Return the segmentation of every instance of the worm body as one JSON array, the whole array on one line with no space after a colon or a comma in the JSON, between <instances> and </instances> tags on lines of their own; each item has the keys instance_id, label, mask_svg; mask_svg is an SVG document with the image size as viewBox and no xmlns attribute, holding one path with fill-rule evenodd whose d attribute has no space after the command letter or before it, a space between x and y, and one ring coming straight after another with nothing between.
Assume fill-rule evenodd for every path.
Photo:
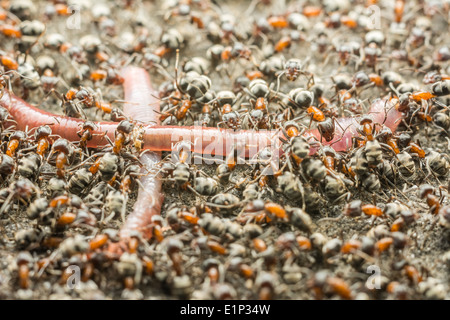
<instances>
[{"instance_id":1,"label":"worm body","mask_svg":"<svg viewBox=\"0 0 450 320\"><path fill-rule=\"evenodd\" d=\"M80 137L78 136L77 132L81 127L84 121L80 119L57 115L39 109L29 104L23 100L8 92L4 91L3 95L0 100L0 105L7 109L16 122L17 129L24 130L27 128L32 132L38 127L44 125L49 125L52 129L52 134L60 136L72 142L79 141ZM86 145L90 147L95 147L107 145L107 141L104 136L105 133L112 141L114 138L114 134L117 124L113 122L95 122L94 136Z\"/></svg>"},{"instance_id":2,"label":"worm body","mask_svg":"<svg viewBox=\"0 0 450 320\"><path fill-rule=\"evenodd\" d=\"M243 142L264 141L267 145L279 132L259 132L243 130L236 132L214 128L167 126L154 126L147 124L145 128L144 141L144 149L149 149L153 151L171 151L174 143L182 140L191 141L193 146L193 151L202 153L211 150L211 155L226 155L226 146L235 141ZM16 122L17 130L32 130L43 125L51 125L52 133L73 142L80 141L77 132L85 121L80 119L57 115L39 109L10 93L5 91L0 101L0 105L7 109ZM159 106L156 99L146 91L144 104L140 105L134 102L125 105L126 110L133 109L132 113L136 115L143 111L143 115L138 115L134 120L142 122L157 122L157 113L150 111L151 106ZM93 133L93 138L87 142L87 147L98 148L109 144L103 135L105 134L113 141L117 123L113 122L94 122L96 127ZM130 98L138 98L129 85L125 84L126 92L132 92ZM144 121L144 116L152 120Z\"/></svg>"},{"instance_id":3,"label":"worm body","mask_svg":"<svg viewBox=\"0 0 450 320\"><path fill-rule=\"evenodd\" d=\"M235 145L241 145L245 151L245 156L250 157L254 155L264 147L273 145L277 141L279 137L284 137L283 132L274 130L266 131L241 130L237 131L220 129L209 127L188 127L167 126L163 127L154 127L145 131L145 143L149 145L151 150L160 151L171 151L174 143L182 140L191 142L192 146L192 151L203 154L226 156ZM336 119L337 123L334 138L328 142L322 139L322 145L331 145L337 151L345 151L349 149L352 143L352 137L360 136L357 130L359 126L358 117L345 117ZM390 102L384 99L377 99L372 105L369 111L373 118L374 123L387 125L394 133L403 114L395 109L394 102ZM320 132L316 129L305 131L304 135L306 138L313 137L320 142Z\"/></svg>"},{"instance_id":4,"label":"worm body","mask_svg":"<svg viewBox=\"0 0 450 320\"><path fill-rule=\"evenodd\" d=\"M280 130L264 131L242 130L237 131L208 127L152 126L146 124L144 138L144 149L149 149L153 151L172 151L173 144L182 140L189 141L192 145L191 150L199 153L213 155L225 155L236 143L245 147L247 157L253 151L257 151L266 146L273 144L280 137L284 137ZM18 129L23 130L27 127L31 129L47 124L51 124L53 133L72 141L80 141L77 133L84 120L51 114L30 105L21 99L14 96L5 91L0 101L0 105L6 108L17 123ZM346 151L351 145L351 138L359 135L357 129L359 125L357 118L336 118L338 123L333 140L329 142L322 141L323 145L331 145L337 151ZM393 131L395 131L402 116L401 112L397 111L392 102L387 102L384 98L374 101L369 111L373 116L374 122L386 125ZM101 135L105 133L112 141L117 123L111 122L96 122L96 127L93 139L87 142L87 147L101 147L107 145L107 140ZM320 135L317 129L312 129L303 134L307 137L314 137L319 141ZM147 95L145 106L133 106L140 109L145 108L149 110L149 102L154 101L152 95ZM154 122L156 113L150 116ZM137 120L144 120L139 116ZM150 106L159 104L151 103Z\"/></svg>"},{"instance_id":5,"label":"worm body","mask_svg":"<svg viewBox=\"0 0 450 320\"><path fill-rule=\"evenodd\" d=\"M159 101L152 96L156 94L151 85L148 73L144 69L133 67L129 67L123 70L125 98L127 102L124 106L124 114L131 119L149 123L152 122L159 123L158 115L155 111L159 111ZM120 232L120 238L127 239L132 231L139 231L147 239L151 237L151 220L152 216L160 214L163 200L162 183L159 176L150 173L145 175L140 178L141 186L139 190L137 199L134 205L132 213L128 216ZM146 169L151 172L157 163L161 161L161 152L146 152L139 158Z\"/></svg>"}]
</instances>

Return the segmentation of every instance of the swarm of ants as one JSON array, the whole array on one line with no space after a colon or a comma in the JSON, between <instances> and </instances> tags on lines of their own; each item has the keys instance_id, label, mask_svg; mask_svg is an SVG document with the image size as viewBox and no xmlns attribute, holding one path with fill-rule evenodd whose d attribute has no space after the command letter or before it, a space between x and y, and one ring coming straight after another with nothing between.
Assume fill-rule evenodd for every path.
<instances>
[{"instance_id":1,"label":"swarm of ants","mask_svg":"<svg viewBox=\"0 0 450 320\"><path fill-rule=\"evenodd\" d=\"M381 0L297 1L261 0L243 1L184 0L162 1L16 1L0 1L0 138L0 299L449 299L450 233L449 175L450 167L450 44L448 40L450 5L449 1L385 1ZM195 140L171 142L172 133L196 134L198 129L219 141L229 135L246 144L252 135L272 141L278 148L260 147L252 158L239 151L238 144L216 152L222 159L195 145ZM373 287L372 271L379 270Z\"/></svg>"}]
</instances>

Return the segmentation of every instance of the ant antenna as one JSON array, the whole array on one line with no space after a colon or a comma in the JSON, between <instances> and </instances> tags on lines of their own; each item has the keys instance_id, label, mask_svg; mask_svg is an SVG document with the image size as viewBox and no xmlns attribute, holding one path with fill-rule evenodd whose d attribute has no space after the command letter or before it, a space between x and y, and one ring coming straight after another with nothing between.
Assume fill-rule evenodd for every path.
<instances>
[{"instance_id":1,"label":"ant antenna","mask_svg":"<svg viewBox=\"0 0 450 320\"><path fill-rule=\"evenodd\" d=\"M179 48L176 49L176 54L175 71L175 84L177 89L182 93L185 93L181 89L178 82L178 74L179 58Z\"/></svg>"}]
</instances>

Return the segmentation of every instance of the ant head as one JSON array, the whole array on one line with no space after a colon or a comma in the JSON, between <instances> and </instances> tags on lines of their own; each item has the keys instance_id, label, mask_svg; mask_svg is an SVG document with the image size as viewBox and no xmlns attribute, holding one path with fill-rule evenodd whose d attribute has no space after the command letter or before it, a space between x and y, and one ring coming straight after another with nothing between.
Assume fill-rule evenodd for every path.
<instances>
[{"instance_id":1,"label":"ant head","mask_svg":"<svg viewBox=\"0 0 450 320\"><path fill-rule=\"evenodd\" d=\"M368 114L364 115L360 118L360 121L359 121L361 125L368 124L372 124L374 122L373 117L372 115Z\"/></svg>"},{"instance_id":2,"label":"ant head","mask_svg":"<svg viewBox=\"0 0 450 320\"><path fill-rule=\"evenodd\" d=\"M85 121L82 126L83 130L95 130L96 126L94 122L90 121Z\"/></svg>"},{"instance_id":3,"label":"ant head","mask_svg":"<svg viewBox=\"0 0 450 320\"><path fill-rule=\"evenodd\" d=\"M126 133L128 134L132 131L134 127L134 123L128 120L122 120L118 125L116 130L120 132Z\"/></svg>"}]
</instances>

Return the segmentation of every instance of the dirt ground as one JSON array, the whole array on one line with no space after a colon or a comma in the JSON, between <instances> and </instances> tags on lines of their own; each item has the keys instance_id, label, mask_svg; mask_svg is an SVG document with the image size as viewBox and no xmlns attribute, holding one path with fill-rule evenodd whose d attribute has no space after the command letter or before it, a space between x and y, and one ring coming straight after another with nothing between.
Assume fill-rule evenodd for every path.
<instances>
[{"instance_id":1,"label":"dirt ground","mask_svg":"<svg viewBox=\"0 0 450 320\"><path fill-rule=\"evenodd\" d=\"M289 197L288 187L282 187L278 176L261 176L262 164L240 164L222 179L217 172L219 165L190 165L190 185L194 186L199 176L215 179L216 191L202 195L176 182L176 171L163 173L162 239L140 239L137 251L114 255L107 250L118 241L118 233L123 223L120 212L102 221L103 214L108 216L107 195L119 187L126 173L120 168L114 182L99 186L103 178L99 173L76 195L67 186L71 176L82 167L89 169L95 164L89 157L105 150L89 149L83 163L76 152L66 168L62 190L52 190L57 174L55 159L47 153L38 174L28 178L37 189L26 196L17 195L17 182L25 177L19 173L20 160L35 152L34 132L23 141L14 157L14 171L2 175L0 195L0 299L305 299L450 299L450 227L448 195L450 161L448 96L443 95L426 100L408 100L408 109L393 138L400 145L398 153L374 133L382 144L382 156L358 175L337 167L324 174L340 187L337 198L323 176L314 180L306 163L312 159L325 159L317 154L298 164L285 144L284 171L291 172L304 191ZM396 96L401 85L410 85L414 92L431 91L433 83L424 83L424 76L433 71L444 79L450 74L448 33L449 8L430 1L406 1L402 18L395 15L394 1L373 1L380 10L380 31L384 38L375 45L378 56L374 66L366 59L370 51L368 37L369 1L124 1L62 1L56 6L53 1L0 1L2 34L1 56L14 58L22 67L10 69L2 59L2 85L31 104L52 112L92 120L110 121L112 116L94 107L89 108L79 99L61 106L61 97L71 88L89 88L98 101L104 101L121 110L123 98L122 85L108 82L109 78L94 82L90 75L98 70L112 72L126 65L140 66L149 71L154 88L159 88L165 124L187 126L205 118L202 109L206 103L212 108L207 126L227 128L221 100L195 101L186 116L179 116L175 89L166 96L162 95L163 85L174 84L176 58L175 49L179 48L179 80L188 79L185 71L194 56L207 59L206 71L201 63L192 63L211 79L210 92L233 91L239 97L230 106L240 119L239 130L281 129L289 119L305 130L317 126L305 110L294 103L292 115L288 111L290 90L300 88L314 90L308 81L313 74L315 86L323 86L322 102L311 102L324 110L327 118L358 117L367 112L375 99ZM239 84L248 89L251 76L264 79L270 88L263 122L251 123L250 109L255 109L252 98ZM73 202L43 209L36 218L29 216L36 199L43 198L49 203L59 196L68 196ZM383 214L377 218L360 212L355 218L344 214L349 205L358 203L375 205ZM368 159L365 145L334 155L347 168L356 168L352 161L361 149L362 158ZM289 59L301 59L303 74L293 81L280 74ZM382 84L370 79L364 86L351 89L345 85L359 71L379 77ZM2 131L1 156L8 152L15 128ZM134 181L124 209L125 217L132 212L138 189ZM362 50L350 50L347 63L342 63L338 50L354 41ZM58 80L53 93L44 86L47 66ZM93 238L107 234L108 242L100 248L92 249ZM10 25L21 30L21 38L10 37L5 30ZM398 154L410 156L413 168L407 171ZM356 106L344 103L345 89L357 100ZM75 214L75 220L62 226L61 217L66 213ZM178 164L167 152L162 152L163 164ZM232 194L236 200L219 202L217 194ZM276 51L279 39L289 39L290 46ZM254 199L246 194L249 181L256 186ZM366 183L370 175L379 185L371 190ZM217 57L208 52L214 44L221 50ZM401 133L410 134L411 142L402 144ZM269 204L280 205L281 214L269 209ZM441 172L429 164L438 157ZM396 173L393 177L386 174L388 164ZM39 21L45 26L26 24L28 20ZM425 185L429 185L430 193L421 198ZM415 143L425 154L420 155L410 143ZM91 197L97 186L100 195L96 200ZM184 217L187 212L196 218L194 222ZM35 73L22 66L28 61ZM223 59L229 45L231 58ZM123 160L125 167L138 162ZM439 123L437 113L447 119ZM270 17L279 19L280 27ZM165 48L167 54L156 55ZM397 231L393 225L402 222ZM349 27L352 20L358 27ZM371 140L361 134L361 140Z\"/></svg>"}]
</instances>

